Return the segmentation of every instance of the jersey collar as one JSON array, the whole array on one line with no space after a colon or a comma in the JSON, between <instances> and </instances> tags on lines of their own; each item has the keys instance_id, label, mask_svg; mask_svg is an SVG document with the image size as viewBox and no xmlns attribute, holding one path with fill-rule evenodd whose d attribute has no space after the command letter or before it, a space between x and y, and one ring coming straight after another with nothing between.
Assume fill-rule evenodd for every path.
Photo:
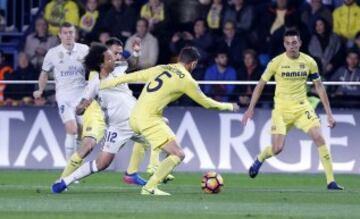
<instances>
[{"instance_id":1,"label":"jersey collar","mask_svg":"<svg viewBox=\"0 0 360 219\"><path fill-rule=\"evenodd\" d=\"M74 45L74 46L70 52L70 54L71 54L77 51L78 50L78 46L76 42ZM61 49L64 53L69 54L69 50L66 49L62 43L61 45Z\"/></svg>"}]
</instances>

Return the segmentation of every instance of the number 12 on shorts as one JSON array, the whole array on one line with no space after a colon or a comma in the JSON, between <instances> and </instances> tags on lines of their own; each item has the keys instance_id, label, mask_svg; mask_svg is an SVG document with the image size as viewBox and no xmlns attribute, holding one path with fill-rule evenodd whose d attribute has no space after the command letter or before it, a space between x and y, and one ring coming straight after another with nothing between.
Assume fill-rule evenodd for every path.
<instances>
[{"instance_id":1,"label":"number 12 on shorts","mask_svg":"<svg viewBox=\"0 0 360 219\"><path fill-rule=\"evenodd\" d=\"M115 142L115 140L117 136L117 133L115 132L108 131L106 135L106 142L116 143Z\"/></svg>"}]
</instances>

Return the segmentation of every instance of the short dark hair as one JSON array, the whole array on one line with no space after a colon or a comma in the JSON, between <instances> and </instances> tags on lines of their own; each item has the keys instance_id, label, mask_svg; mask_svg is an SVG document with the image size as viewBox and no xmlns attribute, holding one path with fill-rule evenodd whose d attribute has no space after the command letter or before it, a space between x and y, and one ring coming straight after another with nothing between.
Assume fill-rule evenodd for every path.
<instances>
[{"instance_id":1,"label":"short dark hair","mask_svg":"<svg viewBox=\"0 0 360 219\"><path fill-rule=\"evenodd\" d=\"M137 21L137 22L142 21L144 22L147 28L149 28L149 21L147 19L143 18L139 18Z\"/></svg>"},{"instance_id":2,"label":"short dark hair","mask_svg":"<svg viewBox=\"0 0 360 219\"><path fill-rule=\"evenodd\" d=\"M208 25L206 21L204 19L200 18L196 19L193 23L193 25L194 27L197 22L202 22L205 28L208 29Z\"/></svg>"},{"instance_id":3,"label":"short dark hair","mask_svg":"<svg viewBox=\"0 0 360 219\"><path fill-rule=\"evenodd\" d=\"M347 50L346 53L346 57L347 57L351 54L356 54L359 58L360 56L360 55L358 51L355 49L351 48Z\"/></svg>"},{"instance_id":4,"label":"short dark hair","mask_svg":"<svg viewBox=\"0 0 360 219\"><path fill-rule=\"evenodd\" d=\"M104 44L98 43L93 43L90 48L89 52L88 53L85 57L84 60L84 64L86 68L88 71L92 71L94 70L99 72L101 64L104 62L104 54L108 49Z\"/></svg>"},{"instance_id":5,"label":"short dark hair","mask_svg":"<svg viewBox=\"0 0 360 219\"><path fill-rule=\"evenodd\" d=\"M63 28L67 28L74 27L74 25L68 22L63 22L60 26L60 32L61 32Z\"/></svg>"},{"instance_id":6,"label":"short dark hair","mask_svg":"<svg viewBox=\"0 0 360 219\"><path fill-rule=\"evenodd\" d=\"M217 49L215 53L215 57L217 57L221 54L224 54L228 56L228 50L227 52L226 48L221 47Z\"/></svg>"},{"instance_id":7,"label":"short dark hair","mask_svg":"<svg viewBox=\"0 0 360 219\"><path fill-rule=\"evenodd\" d=\"M179 61L183 63L188 64L194 61L195 61L199 60L200 56L200 54L198 50L194 47L184 47L180 52L179 57Z\"/></svg>"},{"instance_id":8,"label":"short dark hair","mask_svg":"<svg viewBox=\"0 0 360 219\"><path fill-rule=\"evenodd\" d=\"M297 36L300 40L300 35L299 31L295 28L288 28L290 29L286 29L284 33L283 38L287 37L288 36Z\"/></svg>"},{"instance_id":9,"label":"short dark hair","mask_svg":"<svg viewBox=\"0 0 360 219\"><path fill-rule=\"evenodd\" d=\"M112 47L110 46L115 45L122 46L123 48L123 43L119 38L115 37L110 37L105 43L105 45L108 47Z\"/></svg>"},{"instance_id":10,"label":"short dark hair","mask_svg":"<svg viewBox=\"0 0 360 219\"><path fill-rule=\"evenodd\" d=\"M245 58L245 55L249 54L255 58L256 60L257 56L257 52L255 50L251 49L247 49L243 51L243 55Z\"/></svg>"}]
</instances>

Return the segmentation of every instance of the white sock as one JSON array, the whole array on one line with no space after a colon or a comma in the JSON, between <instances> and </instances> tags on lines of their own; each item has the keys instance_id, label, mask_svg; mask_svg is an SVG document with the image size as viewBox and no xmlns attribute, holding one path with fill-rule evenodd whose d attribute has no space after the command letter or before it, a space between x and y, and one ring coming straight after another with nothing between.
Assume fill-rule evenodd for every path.
<instances>
[{"instance_id":1,"label":"white sock","mask_svg":"<svg viewBox=\"0 0 360 219\"><path fill-rule=\"evenodd\" d=\"M96 165L96 161L94 160L85 163L76 170L70 175L64 178L63 179L65 183L67 186L74 182L74 181L79 180L92 174L98 172L98 169Z\"/></svg>"},{"instance_id":2,"label":"white sock","mask_svg":"<svg viewBox=\"0 0 360 219\"><path fill-rule=\"evenodd\" d=\"M66 161L69 161L72 155L75 151L77 146L77 135L66 134L65 143L65 155Z\"/></svg>"}]
</instances>

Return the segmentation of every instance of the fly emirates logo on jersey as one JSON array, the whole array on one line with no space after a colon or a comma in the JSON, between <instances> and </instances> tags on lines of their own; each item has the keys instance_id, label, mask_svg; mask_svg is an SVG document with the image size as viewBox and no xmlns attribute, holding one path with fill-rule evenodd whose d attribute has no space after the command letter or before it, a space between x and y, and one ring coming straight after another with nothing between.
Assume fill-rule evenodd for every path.
<instances>
[{"instance_id":1,"label":"fly emirates logo on jersey","mask_svg":"<svg viewBox=\"0 0 360 219\"><path fill-rule=\"evenodd\" d=\"M84 74L84 69L82 67L70 66L69 67L67 70L62 70L60 73L61 77L67 77L77 75L78 73L82 75Z\"/></svg>"}]
</instances>

